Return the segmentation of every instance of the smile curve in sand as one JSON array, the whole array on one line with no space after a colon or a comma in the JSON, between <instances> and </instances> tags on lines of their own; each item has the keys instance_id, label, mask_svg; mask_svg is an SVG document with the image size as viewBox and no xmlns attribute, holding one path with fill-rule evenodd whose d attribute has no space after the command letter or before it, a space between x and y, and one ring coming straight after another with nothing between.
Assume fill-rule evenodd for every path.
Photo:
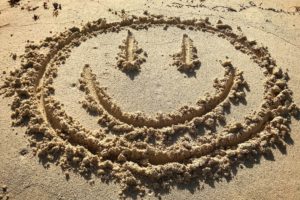
<instances>
[{"instance_id":1,"label":"smile curve in sand","mask_svg":"<svg viewBox=\"0 0 300 200\"><path fill-rule=\"evenodd\" d=\"M96 168L96 175L113 174L115 178L124 184L124 189L133 186L142 187L143 183L139 176L153 181L164 180L180 182L190 181L194 178L211 174L216 167L220 172L230 172L230 165L238 158L254 151L263 151L265 147L260 144L267 140L270 144L281 141L284 136L289 134L289 122L281 116L292 114L295 108L292 99L292 92L288 89L286 76L271 57L266 48L254 46L246 37L233 33L228 25L218 24L214 27L206 20L188 20L182 21L177 18L168 18L154 17L144 18L140 17L133 21L125 21L107 24L103 19L88 24L81 29L73 28L57 37L55 41L48 37L39 48L30 46L27 56L29 60L17 74L23 78L13 80L12 93L16 93L15 100L12 106L17 125L27 121L27 134L31 136L37 134L44 135L42 140L30 140L35 147L35 153L42 158L46 155L51 161L58 152L61 157L57 162L66 169L76 165L84 173ZM105 122L106 129L95 132L88 130L66 113L63 109L63 105L54 98L53 80L57 75L57 65L62 65L71 48L76 47L86 40L86 36L92 37L92 33L102 34L111 31L119 31L124 27L133 26L138 29L150 25L155 26L164 26L191 27L197 30L206 31L217 33L219 38L225 38L239 50L252 58L255 63L266 70L266 78L264 98L261 106L258 112L245 117L244 122L225 125L223 131L209 135L197 135L196 128L200 126L215 127L217 122L225 118L223 110L231 101L243 99L246 95L238 89L247 84L242 76L242 72L238 72L228 60L221 63L225 70L224 79L216 83L216 94L198 101L196 106L188 106L178 110L178 114L168 113L157 117L141 116L135 113L124 113L112 100L98 84L89 66L84 67L80 82L83 89L91 102L96 102L96 107L102 115L101 122ZM168 138L176 138L184 134L189 134L191 139L178 140L170 144ZM50 43L50 52L45 55L37 51L42 48ZM121 132L123 134L115 134L113 138L109 137L105 130ZM188 64L181 69L190 68L192 56L188 56ZM155 130L166 126L169 130ZM128 56L132 62L133 55ZM125 68L133 66L125 64ZM177 67L183 66L179 62ZM25 89L20 89L20 84Z\"/></svg>"}]
</instances>

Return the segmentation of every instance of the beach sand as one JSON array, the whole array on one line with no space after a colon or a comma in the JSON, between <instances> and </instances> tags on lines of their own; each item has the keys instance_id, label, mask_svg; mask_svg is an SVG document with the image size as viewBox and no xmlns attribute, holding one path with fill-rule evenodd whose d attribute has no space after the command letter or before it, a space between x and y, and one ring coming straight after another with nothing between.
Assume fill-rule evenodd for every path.
<instances>
[{"instance_id":1,"label":"beach sand","mask_svg":"<svg viewBox=\"0 0 300 200\"><path fill-rule=\"evenodd\" d=\"M0 99L0 199L116 199L120 198L157 199L300 199L300 132L299 115L300 95L298 91L300 83L300 71L299 64L300 50L299 11L300 1L292 0L279 3L275 1L183 1L76 1L63 0L57 1L20 1L0 1Z\"/></svg>"}]
</instances>

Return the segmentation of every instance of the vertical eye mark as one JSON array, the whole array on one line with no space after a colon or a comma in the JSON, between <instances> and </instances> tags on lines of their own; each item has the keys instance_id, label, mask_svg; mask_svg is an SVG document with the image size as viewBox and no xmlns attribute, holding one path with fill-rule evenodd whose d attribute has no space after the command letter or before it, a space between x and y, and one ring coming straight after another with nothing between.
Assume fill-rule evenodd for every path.
<instances>
[{"instance_id":1,"label":"vertical eye mark","mask_svg":"<svg viewBox=\"0 0 300 200\"><path fill-rule=\"evenodd\" d=\"M127 36L125 40L123 40L123 44L118 47L122 50L121 51L118 55L117 59L118 59L117 65L121 70L125 72L132 71L139 71L140 69L140 65L146 61L145 57L147 56L146 51L142 56L143 50L143 49L138 47L138 43L134 37L132 32L128 30L128 32Z\"/></svg>"},{"instance_id":2,"label":"vertical eye mark","mask_svg":"<svg viewBox=\"0 0 300 200\"><path fill-rule=\"evenodd\" d=\"M193 46L193 40L186 34L183 35L183 36L181 48L181 52L178 53L173 55L174 62L173 65L177 66L178 70L184 72L192 72L196 69L200 67L201 62L199 60L197 55L197 51L196 47Z\"/></svg>"}]
</instances>

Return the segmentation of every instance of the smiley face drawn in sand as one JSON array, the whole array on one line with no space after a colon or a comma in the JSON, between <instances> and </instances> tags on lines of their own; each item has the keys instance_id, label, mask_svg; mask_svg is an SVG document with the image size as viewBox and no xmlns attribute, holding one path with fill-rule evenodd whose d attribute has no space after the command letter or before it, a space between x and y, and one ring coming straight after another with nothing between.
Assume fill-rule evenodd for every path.
<instances>
[{"instance_id":1,"label":"smiley face drawn in sand","mask_svg":"<svg viewBox=\"0 0 300 200\"><path fill-rule=\"evenodd\" d=\"M224 77L220 80L216 80L216 82L211 81L211 85L215 84L215 88L210 87L217 91L204 99L197 99L196 106L189 106L185 105L175 111L170 113L162 112L158 113L153 117L143 112L124 112L120 106L108 94L105 87L101 87L102 82L98 83L96 79L96 75L92 73L92 67L88 65L85 65L81 74L81 86L88 96L94 99L103 111L117 120L130 126L137 127L147 127L158 128L169 127L173 125L183 124L187 121L190 121L211 111L224 101L228 96L231 91L231 88L234 87L240 91L244 96L243 87L246 83L243 79L242 73L232 66L231 62L229 61L222 63L217 63L224 72ZM117 67L126 72L129 77L131 71L133 74L137 70L141 70L141 66L143 63L145 70L150 69L155 70L155 64L142 62L140 55L144 50L137 46L137 42L132 32L129 30L125 40L123 40L124 46L121 46L122 53L117 55L121 56L117 60ZM166 56L166 60L170 59L171 63L170 66L177 66L178 70L189 73L200 66L200 62L197 55L197 49L193 46L193 42L185 33L183 35L180 53L177 53L171 56ZM125 98L125 101L132 101L132 104L135 104L135 98ZM138 80L135 86L144 85L143 82ZM107 47L106 54L113 51ZM159 66L156 73L157 73L164 68ZM199 79L195 79L196 82L203 83L198 80L205 77L199 77ZM144 76L149 76L148 71L144 72ZM150 51L150 56L157 52ZM121 84L127 84L124 79ZM105 62L111 62L113 66L114 60ZM98 64L97 68L101 68L101 64ZM224 104L229 104L228 99ZM151 57L147 59L152 62ZM74 56L69 59L75 59ZM164 61L162 58L158 61ZM180 93L184 94L184 90ZM113 74L108 75L113 77ZM147 79L143 77L140 79ZM143 95L141 91L140 95Z\"/></svg>"},{"instance_id":2,"label":"smiley face drawn in sand","mask_svg":"<svg viewBox=\"0 0 300 200\"><path fill-rule=\"evenodd\" d=\"M284 138L289 136L289 119L297 110L292 98L292 94L287 85L288 76L277 66L275 61L264 47L259 47L254 41L248 41L244 35L234 33L230 26L219 23L214 26L207 20L181 20L177 18L167 18L159 16L138 17L120 22L108 23L102 19L87 24L81 29L73 28L53 38L48 38L40 45L31 45L27 47L26 60L19 71L14 72L7 83L7 95L16 94L12 107L14 113L15 125L26 125L28 136L36 154L42 159L58 163L64 169L74 169L84 175L94 174L105 179L115 179L121 182L123 191L129 188L135 188L142 192L145 188L156 189L168 189L171 184L190 182L192 180L215 179L231 176L231 167L245 156L266 152L269 146L275 144L283 144ZM184 76L176 70L190 69L193 64L198 65L197 59L193 54L193 48L185 48L186 44L191 45L191 37L185 32L203 33L212 34L218 40L222 39L230 44L243 55L249 57L262 71L265 78L262 104L258 110L246 116L239 122L227 123L225 116L231 104L237 104L245 99L245 90L247 84L244 79L242 71L227 60L220 59L224 75L221 79L215 79L212 83L215 91L197 100L195 105L185 105L174 111L159 113L153 116L138 112L127 112L117 104L102 85L101 81L96 76L94 64L80 66L80 88L85 94L85 100L81 105L88 111L96 114L100 126L95 131L84 126L82 122L66 112L64 105L55 98L56 89L53 84L59 77L58 68L63 69L77 47L83 47L84 43L96 37L104 37L110 34L126 33L129 28L138 31L155 29L165 31L166 27L182 30L181 37L178 41L183 43L180 53L176 55L177 50L171 53L174 59L168 67L174 68L178 76ZM125 54L122 59L114 60L114 64L102 65L104 67L111 67L123 74L122 70L131 69L136 63L143 69L136 78L143 77L143 71L148 72L147 68L153 55L149 50L146 62L134 62L134 55ZM136 44L130 34L126 41L132 45ZM200 60L204 62L203 71L206 67L205 59ZM171 65L174 60L176 67ZM139 45L145 44L139 41ZM47 53L41 53L46 49ZM187 56L186 52L192 53ZM198 41L193 37L194 42ZM126 80L130 79L125 75Z\"/></svg>"}]
</instances>

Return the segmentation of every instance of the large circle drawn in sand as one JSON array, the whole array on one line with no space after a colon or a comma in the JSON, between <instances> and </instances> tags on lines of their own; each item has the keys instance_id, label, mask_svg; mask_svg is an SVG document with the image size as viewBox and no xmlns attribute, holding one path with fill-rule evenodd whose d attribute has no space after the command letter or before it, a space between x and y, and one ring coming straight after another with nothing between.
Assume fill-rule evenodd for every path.
<instances>
[{"instance_id":1,"label":"large circle drawn in sand","mask_svg":"<svg viewBox=\"0 0 300 200\"><path fill-rule=\"evenodd\" d=\"M287 86L288 77L271 57L266 48L260 47L253 41L248 41L244 35L234 33L231 27L220 22L216 25L212 25L208 20L181 20L177 18L167 18L159 16L138 17L120 22L108 23L102 19L86 25L81 29L75 27L52 38L46 38L41 45L27 45L25 57L27 61L23 64L21 69L16 71L11 78L11 93L17 93L13 105L15 125L27 125L27 134L31 137L30 141L36 154L44 161L46 160L58 163L65 169L74 169L84 175L94 174L107 179L114 178L122 183L123 189L135 187L142 191L145 186L154 189L162 187L167 188L173 183L180 183L198 179L213 179L230 176L232 167L239 159L252 154L258 154L266 151L271 144L283 144L283 139L289 136L289 117L297 109L292 100L292 93ZM130 29L139 30L167 27L189 30L196 33L202 32L212 34L232 45L236 50L249 57L263 73L265 79L262 103L257 111L245 116L241 122L227 123L226 117L230 112L230 107L244 102L247 97L245 92L249 87L239 66L235 66L233 61L223 60L219 63L223 68L224 75L213 81L214 91L197 100L194 105L184 105L175 111L159 113L153 116L138 112L126 112L118 105L101 84L90 65L82 66L80 77L80 88L85 99L82 103L83 108L98 118L99 129L91 130L66 112L62 103L56 99L55 94L56 90L54 82L60 77L59 69L67 65L73 50L94 37ZM195 57L181 52L173 57L177 64L168 67L190 67ZM122 70L127 67L127 62L132 61L132 54L129 60L121 61ZM145 63L139 66L142 70ZM183 41L188 38L184 36Z\"/></svg>"}]
</instances>

